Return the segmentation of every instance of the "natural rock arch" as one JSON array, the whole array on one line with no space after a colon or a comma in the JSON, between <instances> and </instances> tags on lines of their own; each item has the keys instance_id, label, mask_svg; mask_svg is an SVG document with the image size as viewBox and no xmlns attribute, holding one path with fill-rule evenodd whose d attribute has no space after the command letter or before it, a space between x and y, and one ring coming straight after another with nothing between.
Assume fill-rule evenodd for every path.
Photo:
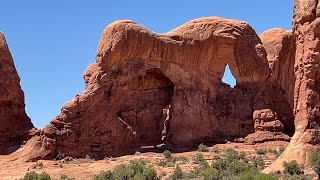
<instances>
[{"instance_id":1,"label":"natural rock arch","mask_svg":"<svg viewBox=\"0 0 320 180\"><path fill-rule=\"evenodd\" d=\"M57 117L26 144L24 154L28 159L35 160L41 158L52 158L59 152L69 156L82 157L88 154L95 157L102 157L124 153L142 145L155 145L162 143L173 145L196 144L203 142L223 142L245 136L254 132L252 116L254 110L270 108L276 111L282 111L278 107L287 107L286 101L282 92L273 90L278 85L269 82L270 74L266 53L259 38L251 27L245 22L214 17L193 20L167 33L161 35L153 33L142 26L127 20L114 22L105 29L102 35L97 54L96 63L89 66L84 75L86 89L83 93L64 105L61 112ZM237 88L233 89L224 85L221 80L227 63L237 81ZM131 110L138 107L147 106L151 104L146 110L150 110L149 115L139 115L139 111ZM149 92L148 87L158 87L153 90L161 94L160 99L154 93L150 96L143 94ZM140 127L138 119L142 119L142 122L153 122L145 127ZM142 105L133 106L141 100ZM162 111L165 117L159 118ZM162 122L169 120L168 125ZM158 102L151 105L154 100ZM159 139L160 132L162 137Z\"/></svg>"}]
</instances>

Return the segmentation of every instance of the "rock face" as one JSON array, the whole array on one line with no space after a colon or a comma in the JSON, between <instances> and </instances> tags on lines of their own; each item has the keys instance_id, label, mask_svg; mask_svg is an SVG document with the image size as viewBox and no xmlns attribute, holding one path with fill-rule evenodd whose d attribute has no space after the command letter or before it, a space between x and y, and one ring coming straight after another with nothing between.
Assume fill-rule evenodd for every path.
<instances>
[{"instance_id":1,"label":"rock face","mask_svg":"<svg viewBox=\"0 0 320 180\"><path fill-rule=\"evenodd\" d=\"M276 112L275 112L270 109L264 109L262 110L258 110L254 111L253 116L254 125L255 133L249 135L245 138L245 142L248 144L260 143L262 142L276 140L289 141L290 137L282 132L284 132L284 126L282 122L278 119Z\"/></svg>"},{"instance_id":2,"label":"rock face","mask_svg":"<svg viewBox=\"0 0 320 180\"><path fill-rule=\"evenodd\" d=\"M294 77L295 44L292 31L286 31L282 29L270 29L263 33L259 36L267 53L267 57L271 73L268 81L275 90L274 95L278 94L279 101L284 101L281 103L277 103L276 105L278 109L276 112L271 109L258 109L253 114L253 118L255 133L248 135L245 139L245 143L250 144L259 143L272 140L282 140L289 141L290 139L287 134L291 135L294 133L293 114L293 108L294 104L293 99L295 78ZM277 113L282 113L280 119ZM289 106L285 105L287 101ZM282 98L284 94L285 98ZM277 100L277 97L273 98Z\"/></svg>"},{"instance_id":3,"label":"rock face","mask_svg":"<svg viewBox=\"0 0 320 180\"><path fill-rule=\"evenodd\" d=\"M32 153L25 154L31 161L41 158L52 159L59 153L67 156L82 157L88 155L95 157L104 157L108 155L115 155L137 147L161 144L174 145L197 144L203 142L218 142L242 138L255 131L252 115L255 110L271 109L284 126L284 130L289 132L293 122L293 116L290 102L287 97L291 91L284 80L286 72L278 71L284 63L280 62L273 67L277 73L271 74L266 52L254 30L245 22L214 17L193 20L165 34L160 35L153 33L142 26L127 20L114 22L104 30L98 50L95 64L90 65L84 75L86 86L85 91L63 106L61 113L47 126L28 142L26 146ZM232 73L236 79L237 84L234 89L221 81L226 65L229 65ZM283 87L278 84L283 82ZM279 61L284 58L274 60Z\"/></svg>"},{"instance_id":4,"label":"rock face","mask_svg":"<svg viewBox=\"0 0 320 180\"><path fill-rule=\"evenodd\" d=\"M25 112L24 94L20 86L20 79L16 70L14 64L12 57L7 44L5 40L4 35L0 32L0 91L0 154L7 154L18 148L23 141L28 139L29 132L33 127L32 123L28 117Z\"/></svg>"},{"instance_id":5,"label":"rock face","mask_svg":"<svg viewBox=\"0 0 320 180\"><path fill-rule=\"evenodd\" d=\"M297 160L298 163L304 164L308 164L308 156L320 145L320 130L319 126L320 122L320 70L319 66L320 64L320 58L319 54L320 48L320 10L319 12L320 3L316 0L295 0L295 5L293 23L293 31L296 41L296 48L294 69L296 81L295 80L294 102L295 124L295 133L289 145L282 155L269 167L264 172L270 172L278 170L282 168L282 162L290 160Z\"/></svg>"}]
</instances>

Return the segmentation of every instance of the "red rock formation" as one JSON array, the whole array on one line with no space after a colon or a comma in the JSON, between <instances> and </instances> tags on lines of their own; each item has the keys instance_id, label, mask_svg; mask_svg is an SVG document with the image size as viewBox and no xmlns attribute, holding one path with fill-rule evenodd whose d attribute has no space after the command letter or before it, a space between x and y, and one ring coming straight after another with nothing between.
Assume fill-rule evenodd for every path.
<instances>
[{"instance_id":1,"label":"red rock formation","mask_svg":"<svg viewBox=\"0 0 320 180\"><path fill-rule=\"evenodd\" d=\"M320 62L320 58L319 54L320 48L320 10L319 12L320 3L316 0L295 0L295 5L293 23L293 31L296 41L295 65L294 70L296 79L295 83L294 100L295 124L295 133L289 145L282 155L269 167L264 172L270 172L282 169L282 162L290 160L297 160L298 163L304 164L308 164L308 157L316 148L320 143L320 130L319 126L320 122L320 112L319 114L320 106L320 70L319 66Z\"/></svg>"},{"instance_id":2,"label":"red rock formation","mask_svg":"<svg viewBox=\"0 0 320 180\"><path fill-rule=\"evenodd\" d=\"M85 92L63 106L61 113L45 128L36 136L28 142L26 147L33 152L24 154L32 160L40 158L54 158L59 151L65 155L78 157L88 155L98 157L119 153L145 145L155 145L164 143L172 145L195 144L202 142L217 142L243 137L254 132L252 116L254 110L271 109L278 114L280 119L290 119L290 115L286 112L290 107L285 94L277 86L269 82L270 74L266 53L259 38L251 27L245 22L214 17L193 20L165 34L158 35L131 21L118 21L111 24L104 30L98 50L95 64L90 65L84 75L86 86ZM227 63L237 81L237 86L232 88L221 81Z\"/></svg>"},{"instance_id":3,"label":"red rock formation","mask_svg":"<svg viewBox=\"0 0 320 180\"><path fill-rule=\"evenodd\" d=\"M245 139L246 144L251 144L273 140L281 140L290 141L288 134L292 135L294 133L293 112L293 103L294 81L295 81L294 74L294 63L295 47L293 35L291 31L286 31L282 29L271 29L259 35L267 53L267 57L271 74L268 80L269 83L275 91L272 98L275 102L276 112L272 109L267 110L257 109L253 115L253 121L256 123L255 128L255 133L248 135ZM256 117L258 113L259 115L264 114L269 115L274 118L276 113L276 119L272 118L272 119ZM274 126L275 124L279 124L276 126L284 126L274 129L270 129L269 126Z\"/></svg>"},{"instance_id":4,"label":"red rock formation","mask_svg":"<svg viewBox=\"0 0 320 180\"><path fill-rule=\"evenodd\" d=\"M287 100L293 110L294 102L293 98L294 96L294 87L295 79L294 72L295 50L295 43L292 31L286 31L282 29L276 28L275 29L271 29L264 32L259 36L267 53L267 58L269 63L269 67L271 71L271 76L269 80L273 85L280 88L285 93ZM290 124L286 124L287 127Z\"/></svg>"},{"instance_id":5,"label":"red rock formation","mask_svg":"<svg viewBox=\"0 0 320 180\"><path fill-rule=\"evenodd\" d=\"M289 136L283 133L284 131L284 126L280 119L279 121L277 114L276 113L270 109L264 109L262 110L258 110L254 111L253 116L254 125L255 133L249 135L245 138L245 142L246 144L250 144L259 143L267 141L273 141L278 140L287 141L291 140Z\"/></svg>"},{"instance_id":6,"label":"red rock formation","mask_svg":"<svg viewBox=\"0 0 320 180\"><path fill-rule=\"evenodd\" d=\"M27 140L29 131L34 127L25 112L24 94L20 86L20 79L14 65L14 63L10 52L8 46L2 33L0 33L0 92L0 154L6 154L11 152L19 147L22 141Z\"/></svg>"}]
</instances>

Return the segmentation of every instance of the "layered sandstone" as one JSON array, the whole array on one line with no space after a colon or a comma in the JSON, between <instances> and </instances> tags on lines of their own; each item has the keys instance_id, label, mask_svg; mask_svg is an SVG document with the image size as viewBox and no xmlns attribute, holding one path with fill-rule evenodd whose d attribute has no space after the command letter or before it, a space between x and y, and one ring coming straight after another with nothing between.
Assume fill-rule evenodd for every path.
<instances>
[{"instance_id":1,"label":"layered sandstone","mask_svg":"<svg viewBox=\"0 0 320 180\"><path fill-rule=\"evenodd\" d=\"M273 109L258 109L253 114L253 118L255 133L248 135L245 139L245 143L250 144L259 143L267 141L283 140L287 141L291 140L288 135L294 134L293 111L294 81L295 83L294 72L295 44L292 31L286 31L282 29L276 28L275 29L271 29L264 32L259 36L267 53L267 57L271 74L268 80L269 83L275 91L274 92L273 101L283 101L280 103L276 103L277 108L278 108L276 113ZM277 113L283 113L279 116ZM285 96L285 98L281 97Z\"/></svg>"},{"instance_id":2,"label":"layered sandstone","mask_svg":"<svg viewBox=\"0 0 320 180\"><path fill-rule=\"evenodd\" d=\"M22 142L28 139L28 135L33 126L25 111L24 94L20 86L20 79L17 72L15 68L14 62L3 34L0 32L0 91L0 154L6 154L11 152L19 147Z\"/></svg>"},{"instance_id":3,"label":"layered sandstone","mask_svg":"<svg viewBox=\"0 0 320 180\"><path fill-rule=\"evenodd\" d=\"M254 128L255 132L249 135L245 138L245 143L248 144L260 143L268 141L289 141L290 137L286 134L282 133L284 132L284 126L280 119L278 117L276 113L270 109L261 109L263 110L258 110L254 111L253 116Z\"/></svg>"},{"instance_id":4,"label":"layered sandstone","mask_svg":"<svg viewBox=\"0 0 320 180\"><path fill-rule=\"evenodd\" d=\"M282 169L282 163L285 161L296 160L299 163L308 165L308 158L313 151L318 147L319 149L320 131L319 127L320 121L320 92L319 88L320 82L320 67L319 69L320 58L319 54L320 48L320 10L319 12L320 3L316 0L295 0L294 16L293 21L293 31L296 41L296 48L294 69L296 81L295 80L294 102L295 124L295 133L289 145L282 155L269 167L264 172L270 172Z\"/></svg>"},{"instance_id":5,"label":"layered sandstone","mask_svg":"<svg viewBox=\"0 0 320 180\"><path fill-rule=\"evenodd\" d=\"M102 35L97 54L96 63L89 66L84 75L86 86L85 91L63 106L61 113L57 117L26 144L25 156L32 160L42 158L53 159L58 153L67 156L82 157L88 155L95 157L102 157L121 153L142 146L162 144L173 145L197 144L203 142L218 142L242 138L254 132L254 122L252 116L255 110L270 109L274 112L284 125L292 123L292 109L287 97L290 92L282 78L284 72L280 72L276 75L271 75L266 52L259 38L251 26L242 21L232 20L214 17L193 20L165 34L155 34L139 24L127 20L114 22L105 29ZM221 81L226 65L229 65L232 73L238 83L234 89ZM278 82L284 82L283 86L284 92ZM278 76L275 80L271 82L270 78Z\"/></svg>"}]
</instances>

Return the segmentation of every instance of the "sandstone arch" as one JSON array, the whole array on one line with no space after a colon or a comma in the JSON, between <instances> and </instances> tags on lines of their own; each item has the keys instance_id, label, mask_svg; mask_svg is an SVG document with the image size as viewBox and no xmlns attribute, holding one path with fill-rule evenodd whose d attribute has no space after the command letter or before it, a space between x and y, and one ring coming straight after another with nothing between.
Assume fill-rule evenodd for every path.
<instances>
[{"instance_id":1,"label":"sandstone arch","mask_svg":"<svg viewBox=\"0 0 320 180\"><path fill-rule=\"evenodd\" d=\"M96 63L89 66L84 75L86 86L85 91L63 106L61 113L47 126L27 143L24 154L28 159L35 160L41 158L53 159L58 152L71 156L80 157L89 154L95 157L102 157L112 154L123 153L142 145L155 145L162 143L173 145L196 144L203 142L220 142L246 136L254 131L252 116L254 110L265 109L274 109L282 117L288 116L279 107L289 107L284 94L277 88L278 84L270 82L270 71L265 51L259 38L251 26L244 22L216 17L210 17L193 20L167 33L161 35L153 33L144 27L128 20L114 22L105 29L102 35L97 54ZM227 63L237 81L237 88L233 89L224 85L221 80ZM161 133L161 126L157 122L163 123L164 119L170 121L165 127L165 134ZM170 114L166 118L159 119L160 113L165 109ZM149 113L139 115L137 108L144 109ZM148 123L147 127L141 127L140 121ZM166 137L159 141L160 133Z\"/></svg>"}]
</instances>

